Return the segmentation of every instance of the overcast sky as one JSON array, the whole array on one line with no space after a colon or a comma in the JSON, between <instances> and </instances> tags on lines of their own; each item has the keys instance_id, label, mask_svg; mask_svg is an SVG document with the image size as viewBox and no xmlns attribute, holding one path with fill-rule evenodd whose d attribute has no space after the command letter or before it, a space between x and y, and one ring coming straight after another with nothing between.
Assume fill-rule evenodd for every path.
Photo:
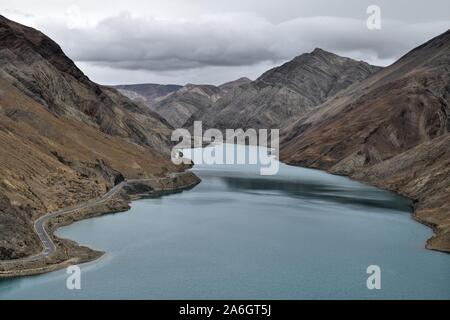
<instances>
[{"instance_id":1,"label":"overcast sky","mask_svg":"<svg viewBox=\"0 0 450 320\"><path fill-rule=\"evenodd\" d=\"M76 1L56 0L0 0L0 13L8 18L39 29L59 43L67 55L94 81L105 84L146 83L205 83L218 84L244 76L254 79L267 69L285 62L302 53L309 52L317 47L360 60L379 65L388 65L411 49L450 28L450 0L444 0L316 0L312 1L296 0L228 0L224 1L206 0L80 0ZM368 5L379 5L381 12L381 30L369 30L366 25Z\"/></svg>"}]
</instances>

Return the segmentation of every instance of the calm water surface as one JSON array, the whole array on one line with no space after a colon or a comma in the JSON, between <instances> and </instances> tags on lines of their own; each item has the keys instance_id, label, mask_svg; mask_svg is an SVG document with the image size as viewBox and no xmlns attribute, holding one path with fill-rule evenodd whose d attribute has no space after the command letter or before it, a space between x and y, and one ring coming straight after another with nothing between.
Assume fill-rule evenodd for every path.
<instances>
[{"instance_id":1,"label":"calm water surface","mask_svg":"<svg viewBox=\"0 0 450 320\"><path fill-rule=\"evenodd\" d=\"M424 250L424 243L432 233L429 229L411 219L409 201L392 193L319 171L282 165L278 174L273 176L260 176L258 165L196 165L193 170L203 182L191 190L159 198L134 201L130 211L87 220L59 229L58 235L107 252L102 259L82 265L82 290L66 290L66 274L64 270L38 276L0 281L0 299L140 298L159 299L309 299L433 298L450 299L450 255ZM366 267L373 264L380 266L382 272L382 290L367 290L366 285Z\"/></svg>"}]
</instances>

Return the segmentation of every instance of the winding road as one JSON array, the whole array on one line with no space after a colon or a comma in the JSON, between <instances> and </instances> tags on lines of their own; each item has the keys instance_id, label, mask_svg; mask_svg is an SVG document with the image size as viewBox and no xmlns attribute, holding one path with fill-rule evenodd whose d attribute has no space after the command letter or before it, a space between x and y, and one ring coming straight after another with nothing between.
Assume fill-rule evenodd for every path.
<instances>
[{"instance_id":1,"label":"winding road","mask_svg":"<svg viewBox=\"0 0 450 320\"><path fill-rule=\"evenodd\" d=\"M110 199L120 191L124 187L129 184L140 182L147 182L157 180L159 178L155 178L151 179L143 179L125 180L116 185L103 195L96 199L71 207L49 213L38 218L34 223L34 229L42 244L43 250L38 254L14 260L6 260L0 261L0 264L28 262L40 260L45 258L55 253L56 251L56 246L51 236L47 233L46 226L47 222L52 219L63 215L72 213L76 211L93 207L98 205ZM179 173L172 173L167 176L171 178L176 177Z\"/></svg>"}]
</instances>

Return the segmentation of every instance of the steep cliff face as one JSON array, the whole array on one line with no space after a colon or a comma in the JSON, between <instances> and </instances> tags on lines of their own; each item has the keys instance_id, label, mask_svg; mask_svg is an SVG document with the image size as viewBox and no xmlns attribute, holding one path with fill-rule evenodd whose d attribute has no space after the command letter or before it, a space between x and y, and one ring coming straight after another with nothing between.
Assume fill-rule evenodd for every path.
<instances>
[{"instance_id":1,"label":"steep cliff face","mask_svg":"<svg viewBox=\"0 0 450 320\"><path fill-rule=\"evenodd\" d=\"M390 66L365 80L342 91L310 113L286 125L281 155L282 160L293 164L329 170L334 173L343 174L400 192L417 200L416 216L424 222L437 227L438 235L429 242L429 247L450 251L450 215L449 211L450 189L450 159L449 155L450 109L450 30L412 51Z\"/></svg>"},{"instance_id":2,"label":"steep cliff face","mask_svg":"<svg viewBox=\"0 0 450 320\"><path fill-rule=\"evenodd\" d=\"M169 145L170 126L157 115L145 107L137 105L113 89L100 86L90 81L61 50L53 41L38 31L20 25L0 16L0 255L0 259L14 259L37 252L40 246L32 227L32 221L44 213L85 201L97 197L125 178L141 178L158 176L168 172L182 170L170 162Z\"/></svg>"},{"instance_id":3,"label":"steep cliff face","mask_svg":"<svg viewBox=\"0 0 450 320\"><path fill-rule=\"evenodd\" d=\"M255 81L241 85L224 96L213 105L202 118L209 127L228 128L279 128L283 122L290 118L304 114L336 93L354 83L362 80L381 69L364 62L360 62L333 54L317 48L313 52L301 55L279 67L267 71Z\"/></svg>"}]
</instances>

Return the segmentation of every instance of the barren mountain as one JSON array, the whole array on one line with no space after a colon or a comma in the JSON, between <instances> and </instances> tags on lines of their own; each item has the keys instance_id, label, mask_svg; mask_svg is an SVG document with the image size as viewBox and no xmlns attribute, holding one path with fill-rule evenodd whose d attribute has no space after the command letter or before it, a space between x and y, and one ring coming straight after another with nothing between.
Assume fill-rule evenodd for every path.
<instances>
[{"instance_id":1,"label":"barren mountain","mask_svg":"<svg viewBox=\"0 0 450 320\"><path fill-rule=\"evenodd\" d=\"M395 63L363 81L355 84L324 103L308 114L286 125L281 155L282 160L292 164L324 169L333 173L342 174L399 192L416 200L415 207L415 217L421 221L434 227L437 233L428 243L429 248L450 251L450 53L450 30L405 55Z\"/></svg>"},{"instance_id":2,"label":"barren mountain","mask_svg":"<svg viewBox=\"0 0 450 320\"><path fill-rule=\"evenodd\" d=\"M168 124L153 112L134 103L114 90L91 82L62 51L58 45L39 31L21 25L0 16L0 146L1 150L0 157L0 259L18 258L40 251L40 245L32 227L32 221L40 215L97 197L125 178L134 178L158 176L170 171L181 170L172 164L168 153L170 128Z\"/></svg>"},{"instance_id":3,"label":"barren mountain","mask_svg":"<svg viewBox=\"0 0 450 320\"><path fill-rule=\"evenodd\" d=\"M225 83L219 86L188 84L183 87L172 85L169 86L148 84L136 85L125 85L115 86L122 93L136 102L141 102L157 113L171 125L176 128L188 126L195 120L200 120L208 109L212 107L222 96L231 92L240 86L250 83L250 79L244 77L236 80Z\"/></svg>"},{"instance_id":4,"label":"barren mountain","mask_svg":"<svg viewBox=\"0 0 450 320\"><path fill-rule=\"evenodd\" d=\"M175 128L179 128L185 126L186 122L195 114L202 114L212 106L224 93L220 88L212 85L200 85L188 84L179 90L170 94L154 104L149 106L151 110L153 110L165 119Z\"/></svg>"},{"instance_id":5,"label":"barren mountain","mask_svg":"<svg viewBox=\"0 0 450 320\"><path fill-rule=\"evenodd\" d=\"M307 112L341 90L356 82L363 80L381 68L372 66L364 62L360 62L333 54L316 48L313 52L301 55L282 65L266 72L256 80L252 82L245 82L219 99L206 113L202 118L206 123L208 127L227 128L270 128L279 127L282 122L292 117Z\"/></svg>"},{"instance_id":6,"label":"barren mountain","mask_svg":"<svg viewBox=\"0 0 450 320\"><path fill-rule=\"evenodd\" d=\"M234 90L243 85L250 83L250 79L244 77L233 81L228 82L218 86L208 85L202 85L188 84L177 91L162 98L154 104L148 104L152 110L156 112L169 122L173 126L177 128L190 126L196 120L202 120L206 112L220 99L225 95L230 93Z\"/></svg>"},{"instance_id":7,"label":"barren mountain","mask_svg":"<svg viewBox=\"0 0 450 320\"><path fill-rule=\"evenodd\" d=\"M244 85L248 84L252 82L250 79L246 77L243 77L233 81L227 82L221 85L219 85L219 88L225 93L227 93L243 85Z\"/></svg>"},{"instance_id":8,"label":"barren mountain","mask_svg":"<svg viewBox=\"0 0 450 320\"><path fill-rule=\"evenodd\" d=\"M122 85L112 86L124 95L131 99L135 101L141 101L150 106L162 98L182 88L182 86L176 85L147 84L134 84L132 85Z\"/></svg>"}]
</instances>

